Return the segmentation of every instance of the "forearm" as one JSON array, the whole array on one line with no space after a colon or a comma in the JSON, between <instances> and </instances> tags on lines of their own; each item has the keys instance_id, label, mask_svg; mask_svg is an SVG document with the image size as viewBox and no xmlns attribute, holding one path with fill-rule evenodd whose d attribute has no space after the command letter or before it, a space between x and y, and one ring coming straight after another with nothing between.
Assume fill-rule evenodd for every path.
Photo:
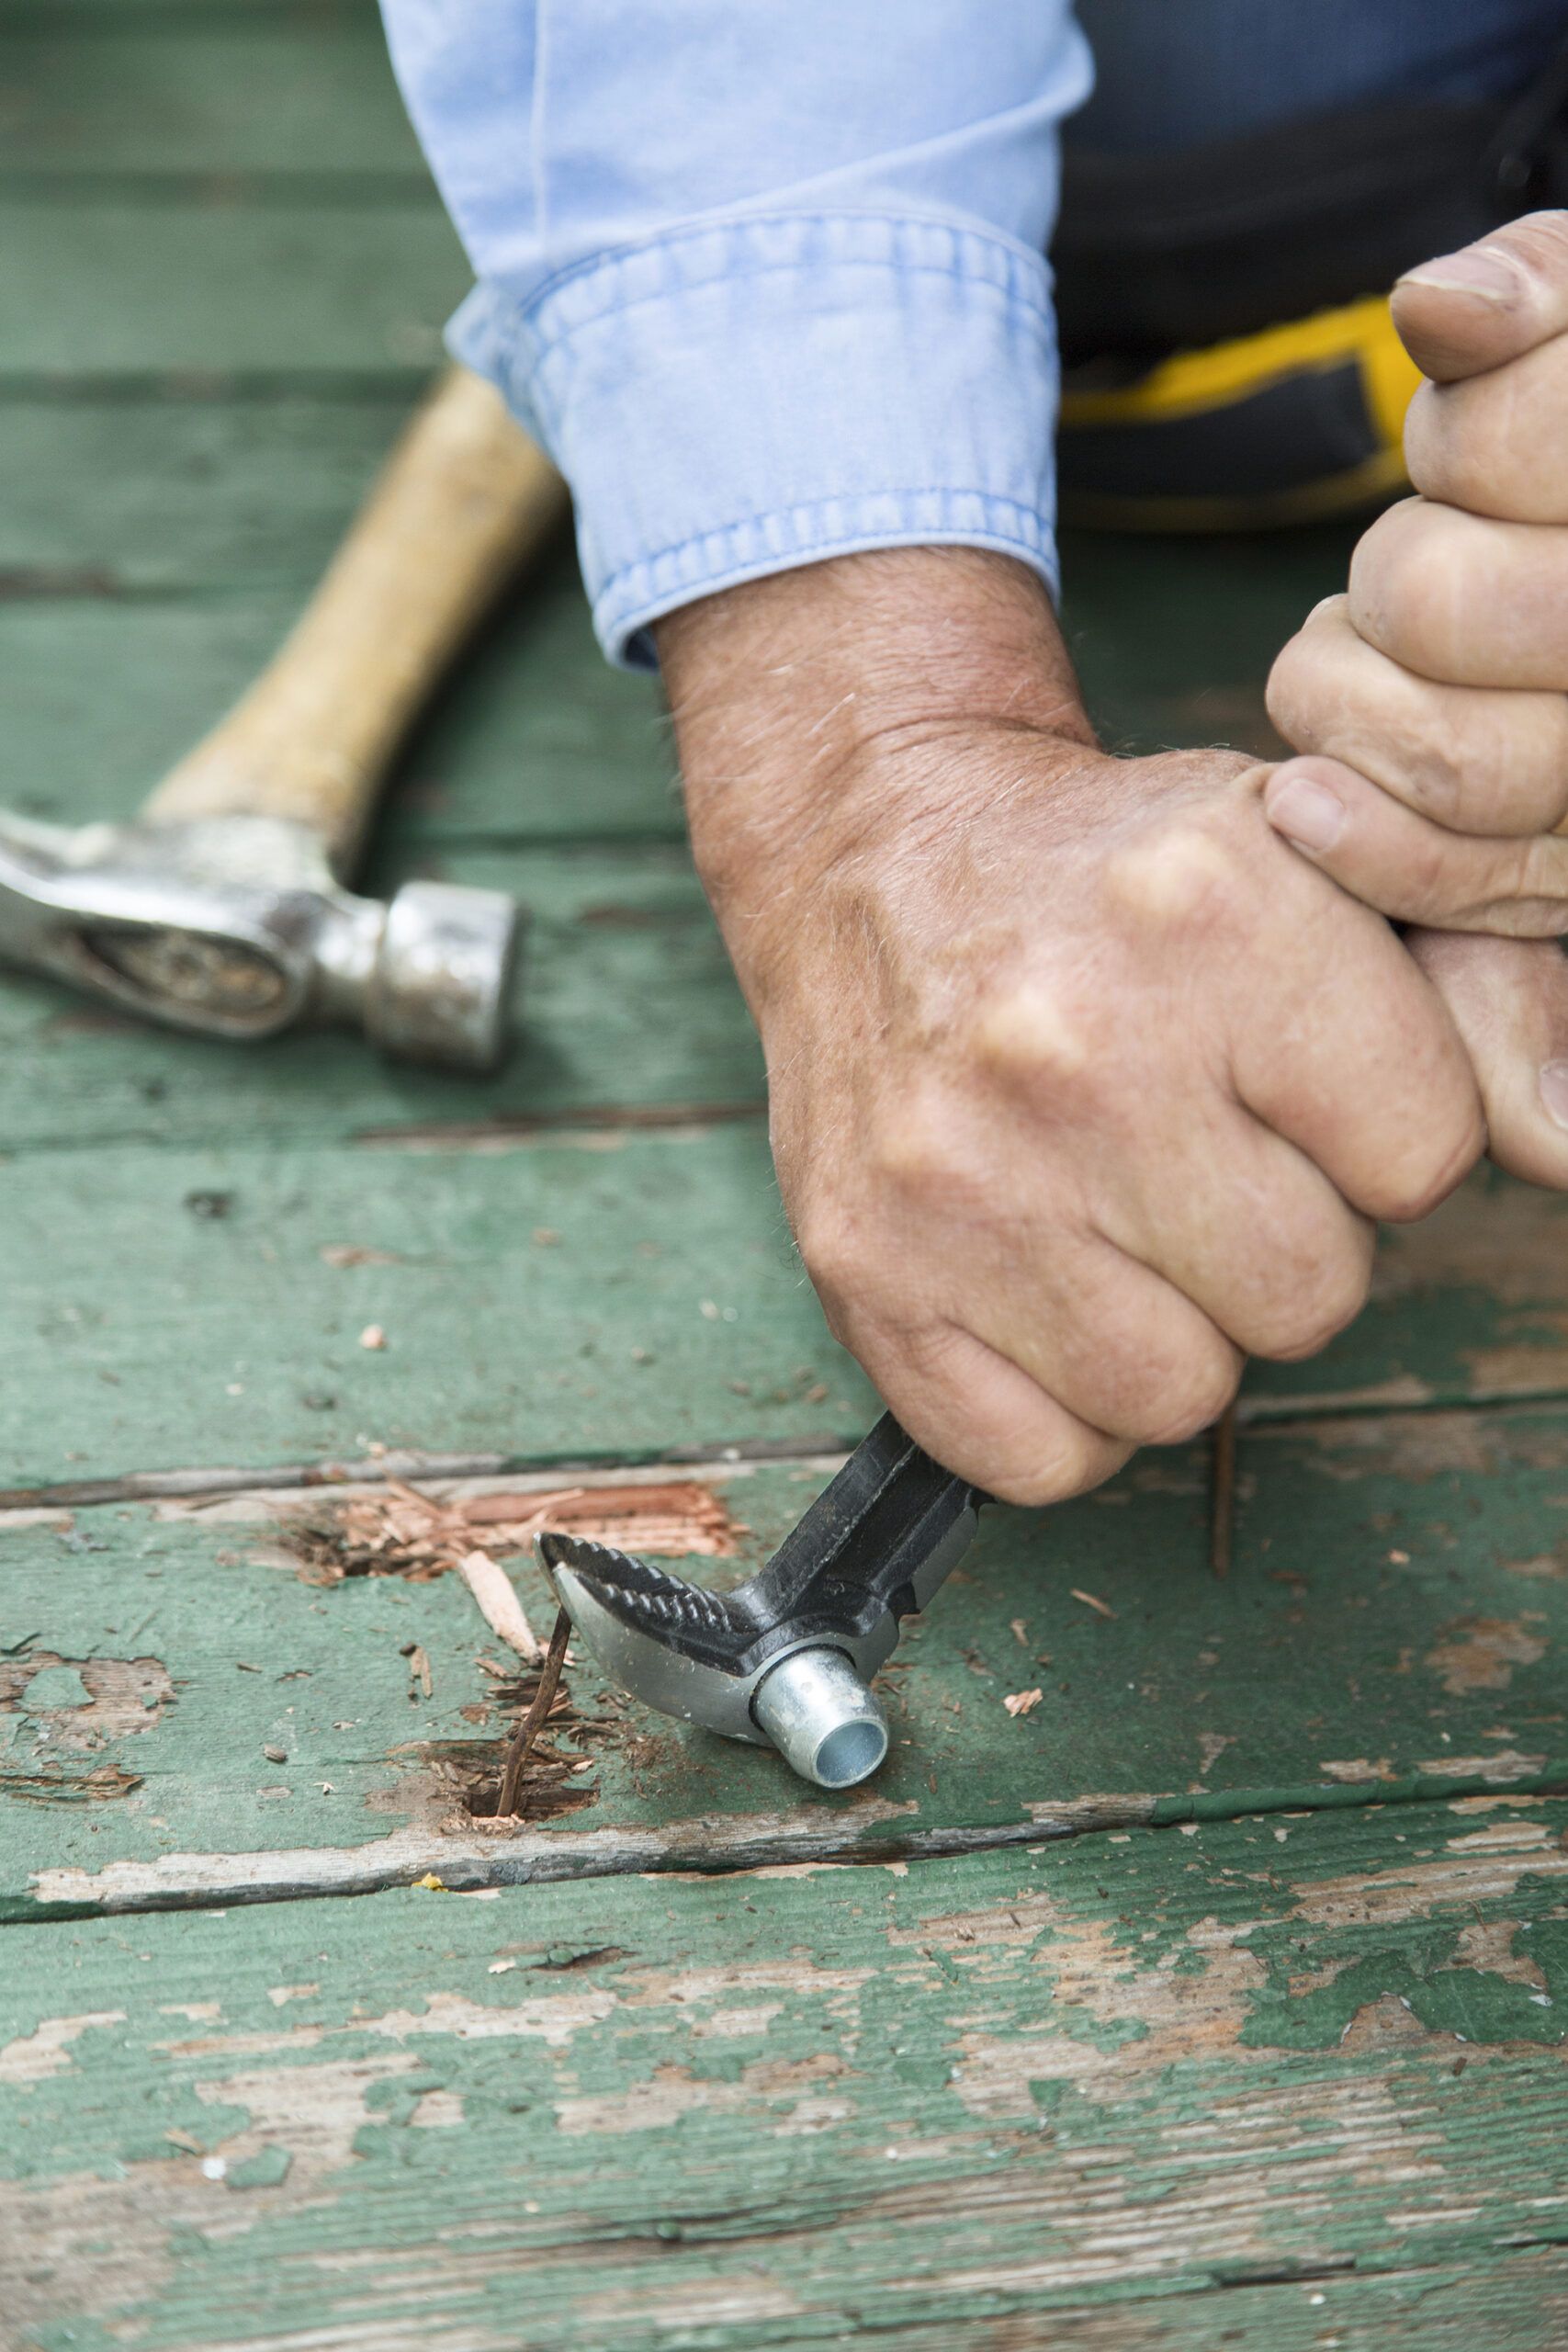
<instances>
[{"instance_id":1,"label":"forearm","mask_svg":"<svg viewBox=\"0 0 1568 2352\"><path fill-rule=\"evenodd\" d=\"M660 622L656 639L674 718L694 855L749 994L765 988L767 938L788 922L787 899L850 854L869 820L884 842L889 796L896 796L911 835L962 818L964 797L942 756L944 742L960 734L971 745L977 729L1056 741L1075 752L1094 743L1060 628L1040 580L1011 560L968 548L930 548L868 553L774 576L682 607ZM998 761L995 793L1007 790L1005 762Z\"/></svg>"}]
</instances>

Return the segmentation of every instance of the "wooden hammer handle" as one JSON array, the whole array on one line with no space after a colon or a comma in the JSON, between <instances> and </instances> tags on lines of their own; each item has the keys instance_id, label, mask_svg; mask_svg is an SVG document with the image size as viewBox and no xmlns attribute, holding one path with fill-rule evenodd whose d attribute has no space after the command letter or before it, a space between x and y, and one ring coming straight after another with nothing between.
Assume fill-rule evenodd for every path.
<instances>
[{"instance_id":1,"label":"wooden hammer handle","mask_svg":"<svg viewBox=\"0 0 1568 2352\"><path fill-rule=\"evenodd\" d=\"M512 419L495 390L467 370L452 368L440 380L397 445L299 620L268 666L212 730L155 788L142 813L155 823L245 813L294 820L319 832L340 877L353 869L389 763L410 723L479 618L523 561L550 536L569 504L559 474Z\"/></svg>"}]
</instances>

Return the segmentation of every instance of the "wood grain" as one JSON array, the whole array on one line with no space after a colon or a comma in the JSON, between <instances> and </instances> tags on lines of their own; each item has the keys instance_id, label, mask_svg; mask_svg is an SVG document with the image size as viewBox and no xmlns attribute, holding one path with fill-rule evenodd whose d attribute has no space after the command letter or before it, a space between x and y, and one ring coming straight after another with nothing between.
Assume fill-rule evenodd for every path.
<instances>
[{"instance_id":1,"label":"wood grain","mask_svg":"<svg viewBox=\"0 0 1568 2352\"><path fill-rule=\"evenodd\" d=\"M1385 1814L1146 1830L919 1866L507 1889L482 1902L433 1890L217 1915L66 1924L11 1933L0 2083L6 2309L26 2344L143 2338L165 2347L366 2346L691 2346L774 2352L874 2330L902 2343L1214 2350L1245 2318L1258 2343L1460 2346L1456 2310L1494 2346L1561 2340L1562 2170L1563 1806L1495 1799Z\"/></svg>"},{"instance_id":2,"label":"wood grain","mask_svg":"<svg viewBox=\"0 0 1568 2352\"><path fill-rule=\"evenodd\" d=\"M599 1728L566 1746L587 1760L577 1809L501 1831L483 1817L517 1702L497 1685L495 1639L459 1577L325 1577L336 1508L331 1490L25 1513L0 1521L0 1905L19 1919L65 1907L130 1909L405 1884L434 1871L450 1885L932 1853L1156 1822L1380 1806L1390 1815L1432 1793L1551 1789L1568 1779L1568 1410L1362 1417L1255 1431L1246 1440L1233 1574L1219 1587L1209 1573L1204 1449L1146 1456L1102 1494L1051 1513L995 1511L929 1617L908 1629L885 1685L895 1740L889 1763L871 1788L838 1798L801 1787L773 1756L691 1733L618 1697L585 1658L570 1674L575 1703ZM734 1559L691 1561L687 1572L722 1585L758 1564L821 1487L827 1464L715 1465L701 1472L741 1532ZM27 1697L39 1656L164 1695L143 1712L118 1698ZM552 1623L543 1577L530 1559L513 1568L533 1624ZM1015 1719L1006 1695L1038 1685L1043 1703ZM409 1675L410 1645L431 1661L432 1692Z\"/></svg>"}]
</instances>

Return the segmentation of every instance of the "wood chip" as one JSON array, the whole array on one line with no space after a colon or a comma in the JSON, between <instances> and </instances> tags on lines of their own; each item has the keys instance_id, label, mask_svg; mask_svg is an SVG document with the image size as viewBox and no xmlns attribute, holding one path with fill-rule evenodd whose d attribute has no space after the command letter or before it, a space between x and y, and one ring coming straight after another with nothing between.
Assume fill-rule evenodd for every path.
<instances>
[{"instance_id":1,"label":"wood chip","mask_svg":"<svg viewBox=\"0 0 1568 2352\"><path fill-rule=\"evenodd\" d=\"M586 1489L575 1487L541 1493L497 1492L454 1502L439 1501L396 1479L388 1479L384 1492L348 1500L328 1520L320 1515L296 1528L290 1539L307 1580L327 1584L353 1575L396 1575L420 1581L455 1570L475 1548L475 1532L482 1529L482 1550L489 1558L531 1550L545 1529L558 1529L626 1550L666 1556L731 1556L743 1532L711 1489L696 1481Z\"/></svg>"},{"instance_id":2,"label":"wood chip","mask_svg":"<svg viewBox=\"0 0 1568 2352\"><path fill-rule=\"evenodd\" d=\"M1025 1622L1021 1617L1016 1617L1010 1622L1010 1628L1021 1646L1028 1647L1028 1635Z\"/></svg>"},{"instance_id":3,"label":"wood chip","mask_svg":"<svg viewBox=\"0 0 1568 2352\"><path fill-rule=\"evenodd\" d=\"M1043 1702L1043 1693L1042 1688L1037 1687L1027 1690L1008 1694L1003 1699L1004 1707L1010 1716L1016 1718L1025 1716Z\"/></svg>"},{"instance_id":4,"label":"wood chip","mask_svg":"<svg viewBox=\"0 0 1568 2352\"><path fill-rule=\"evenodd\" d=\"M1071 1597L1093 1610L1107 1619L1115 1619L1118 1612L1101 1599L1085 1590L1075 1588L1071 1589Z\"/></svg>"},{"instance_id":5,"label":"wood chip","mask_svg":"<svg viewBox=\"0 0 1568 2352\"><path fill-rule=\"evenodd\" d=\"M476 1548L458 1561L458 1570L491 1629L528 1664L538 1665L545 1651L529 1623L513 1586L504 1571L484 1552Z\"/></svg>"},{"instance_id":6,"label":"wood chip","mask_svg":"<svg viewBox=\"0 0 1568 2352\"><path fill-rule=\"evenodd\" d=\"M426 1700L433 1696L433 1678L430 1659L423 1646L416 1644L407 1648L411 1682L417 1680Z\"/></svg>"}]
</instances>

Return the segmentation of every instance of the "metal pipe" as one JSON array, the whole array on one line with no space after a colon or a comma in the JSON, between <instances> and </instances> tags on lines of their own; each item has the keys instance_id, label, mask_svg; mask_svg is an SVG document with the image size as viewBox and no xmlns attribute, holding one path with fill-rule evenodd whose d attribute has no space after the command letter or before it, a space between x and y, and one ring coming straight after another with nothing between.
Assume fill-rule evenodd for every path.
<instances>
[{"instance_id":1,"label":"metal pipe","mask_svg":"<svg viewBox=\"0 0 1568 2352\"><path fill-rule=\"evenodd\" d=\"M846 1788L865 1780L879 1768L888 1749L888 1732L880 1706L844 1652L821 1645L794 1651L764 1676L751 1697L752 1719L799 1775L825 1788Z\"/></svg>"}]
</instances>

